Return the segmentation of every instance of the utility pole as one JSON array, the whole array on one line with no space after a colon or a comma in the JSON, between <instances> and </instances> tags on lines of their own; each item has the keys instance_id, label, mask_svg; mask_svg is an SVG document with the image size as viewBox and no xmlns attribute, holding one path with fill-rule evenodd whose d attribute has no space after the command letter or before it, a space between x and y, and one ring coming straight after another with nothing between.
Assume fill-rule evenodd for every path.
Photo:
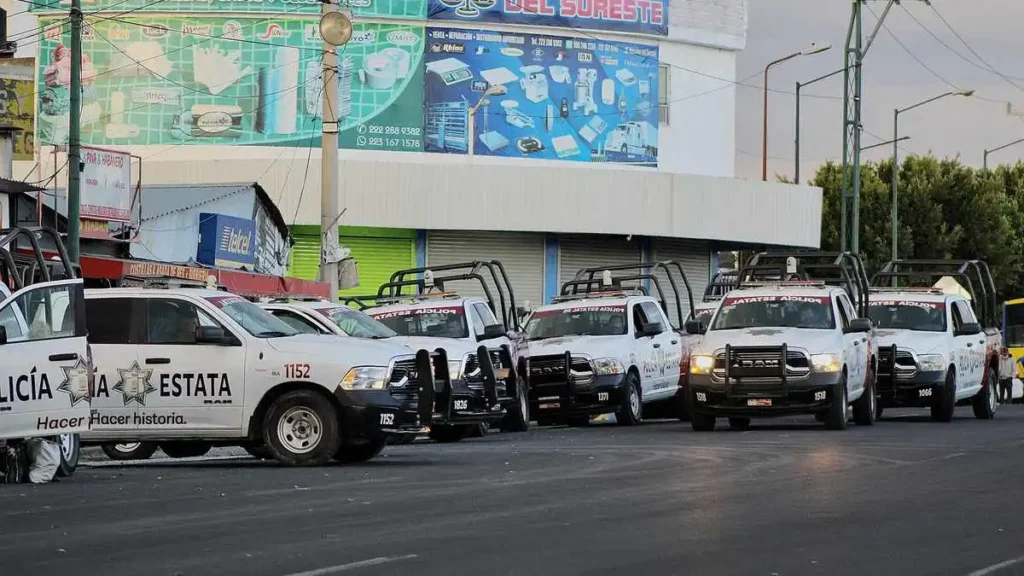
<instances>
[{"instance_id":1,"label":"utility pole","mask_svg":"<svg viewBox=\"0 0 1024 576\"><path fill-rule=\"evenodd\" d=\"M67 242L68 256L73 263L79 263L80 245L80 184L81 167L80 138L82 82L81 80L82 44L81 40L83 16L81 9L81 0L72 0L72 5L70 18L71 22L70 104L68 149Z\"/></svg>"},{"instance_id":2,"label":"utility pole","mask_svg":"<svg viewBox=\"0 0 1024 576\"><path fill-rule=\"evenodd\" d=\"M862 121L861 114L863 92L862 73L863 60L882 27L884 21L892 7L899 0L883 0L886 4L873 31L865 42L863 37L862 20L862 7L868 0L852 0L852 10L846 39L844 105L844 136L841 209L841 250L859 253L859 248L861 167L860 162Z\"/></svg>"},{"instance_id":3,"label":"utility pole","mask_svg":"<svg viewBox=\"0 0 1024 576\"><path fill-rule=\"evenodd\" d=\"M339 13L336 6L328 1L323 1L320 31L323 41L323 63L322 67L323 115L321 150L321 209L320 214L321 236L321 262L319 274L320 281L329 283L332 302L337 302L339 297L338 257L340 250L338 240L338 223L340 216L340 195L338 186L339 90L338 61L336 47L347 43L352 33L351 21L346 14Z\"/></svg>"}]
</instances>

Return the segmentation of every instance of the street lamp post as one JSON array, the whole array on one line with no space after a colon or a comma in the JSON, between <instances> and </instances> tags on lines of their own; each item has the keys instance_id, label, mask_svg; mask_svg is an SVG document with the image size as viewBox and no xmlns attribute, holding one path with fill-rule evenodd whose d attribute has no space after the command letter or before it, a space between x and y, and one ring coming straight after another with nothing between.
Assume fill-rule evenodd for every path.
<instances>
[{"instance_id":1,"label":"street lamp post","mask_svg":"<svg viewBox=\"0 0 1024 576\"><path fill-rule=\"evenodd\" d=\"M816 54L827 51L831 48L831 44L827 43L817 44L813 43L807 49L794 53L770 62L765 68L764 73L764 105L763 116L762 161L762 180L767 182L767 158L768 104L768 96L769 88L768 84L769 70L774 66L800 56L804 56Z\"/></svg>"},{"instance_id":2,"label":"street lamp post","mask_svg":"<svg viewBox=\"0 0 1024 576\"><path fill-rule=\"evenodd\" d=\"M1022 138L992 149L984 150L983 157L983 171L988 172L988 164L987 159L989 155L994 152L999 151L1022 142L1024 142L1024 138Z\"/></svg>"},{"instance_id":3,"label":"street lamp post","mask_svg":"<svg viewBox=\"0 0 1024 576\"><path fill-rule=\"evenodd\" d=\"M794 182L800 185L800 133L801 93L802 88L844 72L847 68L843 68L804 83L796 82L795 89L795 159Z\"/></svg>"},{"instance_id":4,"label":"street lamp post","mask_svg":"<svg viewBox=\"0 0 1024 576\"><path fill-rule=\"evenodd\" d=\"M974 90L957 89L942 94L902 109L894 109L893 150L891 184L892 189L891 220L892 229L891 234L891 259L895 261L898 256L898 180L899 176L898 157L898 122L899 114L919 107L949 96L960 96L969 97L974 94Z\"/></svg>"}]
</instances>

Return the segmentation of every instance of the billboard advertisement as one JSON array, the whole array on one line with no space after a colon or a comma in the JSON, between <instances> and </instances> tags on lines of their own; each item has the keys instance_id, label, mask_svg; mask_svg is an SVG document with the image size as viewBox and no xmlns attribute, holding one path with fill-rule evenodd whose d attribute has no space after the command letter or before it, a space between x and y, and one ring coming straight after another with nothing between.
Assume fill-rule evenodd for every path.
<instances>
[{"instance_id":1,"label":"billboard advertisement","mask_svg":"<svg viewBox=\"0 0 1024 576\"><path fill-rule=\"evenodd\" d=\"M321 12L321 2L317 0L81 0L81 8L86 12L115 11L122 14L134 14L149 12L214 13L315 15ZM407 18L424 19L426 14L426 0L339 0L336 4L342 9L351 10L354 17L369 18ZM69 12L72 0L34 0L28 8L33 12Z\"/></svg>"},{"instance_id":2,"label":"billboard advertisement","mask_svg":"<svg viewBox=\"0 0 1024 576\"><path fill-rule=\"evenodd\" d=\"M0 78L0 122L12 124L22 130L14 135L14 160L32 160L34 152L34 83L30 79Z\"/></svg>"},{"instance_id":3,"label":"billboard advertisement","mask_svg":"<svg viewBox=\"0 0 1024 576\"><path fill-rule=\"evenodd\" d=\"M82 164L80 214L80 218L106 221L127 222L131 221L131 158L129 153L83 146L81 150L81 160Z\"/></svg>"},{"instance_id":4,"label":"billboard advertisement","mask_svg":"<svg viewBox=\"0 0 1024 576\"><path fill-rule=\"evenodd\" d=\"M226 215L202 212L199 216L199 242L196 261L211 266L225 268L245 268L252 269L255 260L256 242L256 224L254 220L244 219Z\"/></svg>"},{"instance_id":5,"label":"billboard advertisement","mask_svg":"<svg viewBox=\"0 0 1024 576\"><path fill-rule=\"evenodd\" d=\"M140 145L256 145L319 146L322 120L322 43L315 19L134 16L92 22L83 32L83 77L82 143L118 147ZM342 120L341 147L393 151L421 150L423 86L422 69L424 27L398 24L357 23L351 40L339 53L339 116ZM45 29L38 56L38 138L47 145L67 142L70 67L69 24L52 18L40 19Z\"/></svg>"},{"instance_id":6,"label":"billboard advertisement","mask_svg":"<svg viewBox=\"0 0 1024 576\"><path fill-rule=\"evenodd\" d=\"M602 30L666 36L668 32L669 0L427 0L428 19L471 23L480 22Z\"/></svg>"},{"instance_id":7,"label":"billboard advertisement","mask_svg":"<svg viewBox=\"0 0 1024 576\"><path fill-rule=\"evenodd\" d=\"M658 147L658 47L652 46L524 34L429 28L427 41L424 118L425 150L429 152L638 164L656 166Z\"/></svg>"}]
</instances>

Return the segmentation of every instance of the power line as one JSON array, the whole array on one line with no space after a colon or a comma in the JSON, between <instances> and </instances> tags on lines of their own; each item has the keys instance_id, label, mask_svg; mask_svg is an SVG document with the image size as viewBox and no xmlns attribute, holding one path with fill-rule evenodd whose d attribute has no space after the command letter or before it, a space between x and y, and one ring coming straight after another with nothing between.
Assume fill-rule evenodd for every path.
<instances>
[{"instance_id":1,"label":"power line","mask_svg":"<svg viewBox=\"0 0 1024 576\"><path fill-rule=\"evenodd\" d=\"M987 70L994 74L1018 89L1024 91L1022 87L1012 80L1022 81L1024 79L1011 77L1000 72L967 43L965 39L958 33L934 6L930 4L930 7L939 19L976 58L985 66Z\"/></svg>"}]
</instances>

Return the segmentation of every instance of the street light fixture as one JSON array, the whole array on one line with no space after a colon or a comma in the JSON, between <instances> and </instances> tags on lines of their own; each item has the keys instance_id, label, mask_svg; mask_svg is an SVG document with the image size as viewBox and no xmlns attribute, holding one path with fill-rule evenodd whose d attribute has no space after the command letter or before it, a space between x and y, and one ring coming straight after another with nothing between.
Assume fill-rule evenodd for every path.
<instances>
[{"instance_id":1,"label":"street light fixture","mask_svg":"<svg viewBox=\"0 0 1024 576\"><path fill-rule=\"evenodd\" d=\"M841 73L845 72L848 68L842 68L809 81L802 83L798 81L795 86L795 138L794 142L795 148L795 159L794 182L800 185L800 136L801 90L804 87L826 79Z\"/></svg>"},{"instance_id":2,"label":"street light fixture","mask_svg":"<svg viewBox=\"0 0 1024 576\"><path fill-rule=\"evenodd\" d=\"M893 151L891 183L892 189L891 222L892 226L891 237L891 260L897 260L898 254L897 246L898 238L898 174L899 170L898 163L898 144L899 140L898 129L898 122L899 114L925 105L949 96L955 96L970 97L976 92L972 89L956 89L928 99L902 109L894 109Z\"/></svg>"},{"instance_id":3,"label":"street light fixture","mask_svg":"<svg viewBox=\"0 0 1024 576\"><path fill-rule=\"evenodd\" d=\"M808 48L791 54L773 61L766 66L764 72L764 89L763 132L762 153L763 157L762 162L762 180L767 182L767 149L768 111L768 84L769 70L774 66L800 56L807 56L825 52L831 48L831 43L812 43Z\"/></svg>"},{"instance_id":4,"label":"street light fixture","mask_svg":"<svg viewBox=\"0 0 1024 576\"><path fill-rule=\"evenodd\" d=\"M1022 138L992 149L984 150L983 155L983 171L988 172L988 164L987 159L989 154L1006 148L1024 142L1024 138Z\"/></svg>"}]
</instances>

